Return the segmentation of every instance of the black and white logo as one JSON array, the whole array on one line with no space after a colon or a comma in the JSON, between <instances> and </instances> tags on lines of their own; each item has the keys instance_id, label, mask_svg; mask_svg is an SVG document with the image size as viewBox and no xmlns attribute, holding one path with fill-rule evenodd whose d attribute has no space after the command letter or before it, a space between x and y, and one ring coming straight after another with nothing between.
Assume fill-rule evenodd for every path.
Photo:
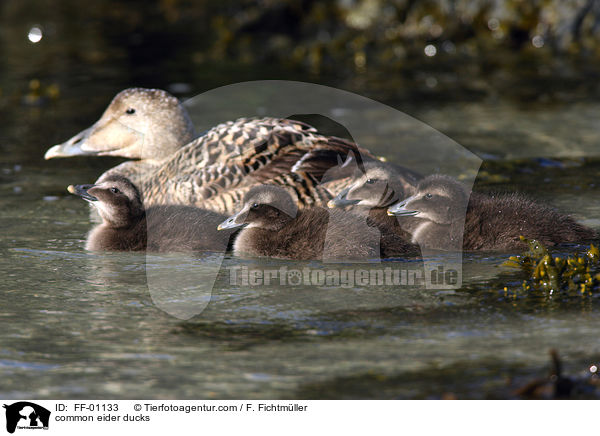
<instances>
[{"instance_id":1,"label":"black and white logo","mask_svg":"<svg viewBox=\"0 0 600 436\"><path fill-rule=\"evenodd\" d=\"M34 403L23 401L3 406L6 410L6 428L9 433L14 433L16 429L48 429L50 416L51 412L45 408Z\"/></svg>"}]
</instances>

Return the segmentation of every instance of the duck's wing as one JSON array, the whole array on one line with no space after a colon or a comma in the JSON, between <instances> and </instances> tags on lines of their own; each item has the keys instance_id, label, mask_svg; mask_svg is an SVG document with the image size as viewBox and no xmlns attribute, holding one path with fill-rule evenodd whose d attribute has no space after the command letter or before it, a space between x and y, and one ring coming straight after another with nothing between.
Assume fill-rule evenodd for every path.
<instances>
[{"instance_id":1,"label":"duck's wing","mask_svg":"<svg viewBox=\"0 0 600 436\"><path fill-rule=\"evenodd\" d=\"M268 184L280 186L288 192L300 208L311 207L309 206L326 204L332 197L331 193L308 174L289 172L261 182L258 182L250 176L241 184L233 189L218 192L214 195L196 202L197 206L221 213L230 214L234 212L243 201L245 194L255 186L262 184Z\"/></svg>"},{"instance_id":2,"label":"duck's wing","mask_svg":"<svg viewBox=\"0 0 600 436\"><path fill-rule=\"evenodd\" d=\"M268 155L269 148L276 148L283 144L295 142L303 137L317 134L316 128L302 122L287 119L269 118L241 118L234 121L230 121L217 125L177 151L160 169L161 177L175 177L187 173L193 173L198 170L213 165L228 164L255 156Z\"/></svg>"},{"instance_id":3,"label":"duck's wing","mask_svg":"<svg viewBox=\"0 0 600 436\"><path fill-rule=\"evenodd\" d=\"M363 158L375 159L369 152L344 139L319 135L315 129L303 123L287 120L263 119L259 120L239 120L225 125L243 127L241 134L239 130L225 134L222 125L211 130L222 132L218 141L182 150L178 159L179 165L170 162L144 182L143 190L146 204L194 204L228 214L251 186L262 183L278 184L286 188L298 201L300 207L321 203L331 198L327 190L319 186L326 173L330 179L331 169L351 156L361 162ZM207 146L220 148L220 152L203 149Z\"/></svg>"},{"instance_id":4,"label":"duck's wing","mask_svg":"<svg viewBox=\"0 0 600 436\"><path fill-rule=\"evenodd\" d=\"M354 158L361 164L363 160L376 159L369 153L351 142L338 143L339 138L333 138L337 144L328 149L325 144L321 144L308 152L301 154L296 150L278 158L249 174L235 165L225 167L211 166L202 172L206 179L218 179L214 182L204 184L201 199L196 202L198 206L221 213L232 213L243 200L246 193L253 187L260 184L271 184L280 186L288 192L300 208L323 205L333 198L337 192L352 183L354 168L343 164ZM185 193L181 200L188 198L199 185L181 181L179 192ZM224 177L225 172L232 177Z\"/></svg>"}]
</instances>

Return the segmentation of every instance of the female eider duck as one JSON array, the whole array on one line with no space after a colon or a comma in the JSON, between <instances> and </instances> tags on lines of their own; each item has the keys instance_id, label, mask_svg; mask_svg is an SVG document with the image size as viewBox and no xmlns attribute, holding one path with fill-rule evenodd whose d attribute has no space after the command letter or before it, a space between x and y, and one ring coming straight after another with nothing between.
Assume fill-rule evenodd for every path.
<instances>
[{"instance_id":1,"label":"female eider duck","mask_svg":"<svg viewBox=\"0 0 600 436\"><path fill-rule=\"evenodd\" d=\"M349 186L341 191L337 196L328 202L328 208L344 208L359 211L363 211L368 214L368 223L378 228L381 233L381 242L385 257L394 257L406 254L407 245L411 238L409 233L401 228L397 219L386 212L388 208L402 199L406 198L414 193L417 185L422 176L414 171L388 163L378 162L368 162L363 165L363 170L357 169Z\"/></svg>"},{"instance_id":2,"label":"female eider duck","mask_svg":"<svg viewBox=\"0 0 600 436\"><path fill-rule=\"evenodd\" d=\"M225 252L232 232L216 232L216 226L226 217L217 213L187 206L155 206L145 209L142 204L139 192L133 183L127 178L116 175L109 175L102 182L92 185L70 185L67 191L80 196L94 206L102 219L102 223L93 228L88 235L85 249L92 251L132 251L177 252L208 251Z\"/></svg>"},{"instance_id":3,"label":"female eider duck","mask_svg":"<svg viewBox=\"0 0 600 436\"><path fill-rule=\"evenodd\" d=\"M330 210L320 207L299 209L287 191L277 186L264 185L253 187L246 195L243 206L239 212L220 224L219 229L229 229L242 227L233 244L234 254L299 260L365 260L379 258L379 234L370 229L363 217L358 216L338 210Z\"/></svg>"},{"instance_id":4,"label":"female eider duck","mask_svg":"<svg viewBox=\"0 0 600 436\"><path fill-rule=\"evenodd\" d=\"M117 174L128 177L140 189L145 207L160 204L194 205L219 212L232 213L235 205L253 185L263 183L277 184L286 188L300 207L326 203L332 196L319 183L324 174L351 153L357 157L375 158L365 150L348 140L320 135L313 127L301 122L277 118L241 119L220 124L193 140L195 133L187 111L176 98L164 91L153 89L131 88L121 92L115 97L102 116L95 124L64 143L50 148L45 155L46 159L79 155L120 156L135 160L125 162L105 172L97 181L101 182L109 175Z\"/></svg>"},{"instance_id":5,"label":"female eider duck","mask_svg":"<svg viewBox=\"0 0 600 436\"><path fill-rule=\"evenodd\" d=\"M457 249L472 250L506 251L526 248L525 244L520 240L520 236L537 240L548 246L564 243L573 243L590 241L598 237L594 231L578 223L570 217L518 195L512 194L499 196L474 193L470 195L462 184L445 175L433 175L427 177L420 182L413 195L389 208L389 213L399 218L400 226L412 234L412 242L431 249L442 250L453 250Z\"/></svg>"}]
</instances>

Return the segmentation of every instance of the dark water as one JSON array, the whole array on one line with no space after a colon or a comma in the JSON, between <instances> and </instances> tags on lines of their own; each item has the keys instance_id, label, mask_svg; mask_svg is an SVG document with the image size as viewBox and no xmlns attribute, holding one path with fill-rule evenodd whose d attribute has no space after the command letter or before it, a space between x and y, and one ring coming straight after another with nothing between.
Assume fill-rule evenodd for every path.
<instances>
[{"instance_id":1,"label":"dark water","mask_svg":"<svg viewBox=\"0 0 600 436\"><path fill-rule=\"evenodd\" d=\"M26 39L29 17L4 27L3 47L11 52L10 62L0 68L0 252L1 335L0 340L1 397L12 398L438 398L449 392L461 398L505 398L524 381L547 374L549 348L558 348L565 362L565 371L576 375L600 359L598 332L600 307L597 295L566 299L545 295L510 295L503 292L504 285L522 280L518 273L500 265L509 255L465 255L462 288L455 291L386 286L316 287L299 285L254 287L230 284L224 268L218 278L205 311L187 322L167 314L156 305L148 281L146 256L137 254L90 254L82 248L90 225L87 205L66 193L67 184L90 182L119 160L82 158L44 162L43 151L92 123L119 88L134 85L169 87L184 80L188 96L216 86L250 79L291 78L335 84L357 93L375 97L427 123L479 155L484 161L475 186L482 190L518 190L554 206L596 229L600 228L599 182L600 178L600 102L589 97L564 102L520 104L509 96L488 95L474 101L404 100L394 82L371 84L361 79L343 80L338 77L308 77L296 72L219 64L211 71L193 69L182 52L170 62L158 62L158 71L129 70L127 62L115 63L66 56L71 49L94 53L94 43L81 41L85 48L73 49L68 39L47 45L43 56ZM59 98L30 98L30 80L40 77L43 86L59 84ZM374 143L371 151L399 164L407 161L406 149ZM107 41L102 53L123 52L117 39ZM59 28L69 22L69 16L51 17ZM263 261L262 268L278 268L289 263ZM212 266L215 259L197 259L198 265ZM6 6L5 19L17 14ZM236 260L225 259L225 267Z\"/></svg>"}]
</instances>

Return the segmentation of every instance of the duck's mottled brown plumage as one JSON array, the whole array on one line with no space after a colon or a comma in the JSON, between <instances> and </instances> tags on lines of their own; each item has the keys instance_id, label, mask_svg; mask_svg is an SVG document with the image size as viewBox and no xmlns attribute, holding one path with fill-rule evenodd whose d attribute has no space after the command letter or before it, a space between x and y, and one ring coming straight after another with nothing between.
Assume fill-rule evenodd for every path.
<instances>
[{"instance_id":1,"label":"duck's mottled brown plumage","mask_svg":"<svg viewBox=\"0 0 600 436\"><path fill-rule=\"evenodd\" d=\"M369 152L346 140L319 134L313 127L298 121L274 118L243 118L218 125L190 142L194 130L186 110L176 98L161 90L134 88L123 91L116 96L98 122L63 144L52 147L46 154L47 159L81 154L121 156L133 159L107 171L98 179L98 183L113 175L124 175L140 188L145 206L165 204L193 205L229 214L252 185L268 183L284 187L297 202L299 207L323 204L332 196L320 183L324 174L351 153L358 159L375 159Z\"/></svg>"},{"instance_id":2,"label":"duck's mottled brown plumage","mask_svg":"<svg viewBox=\"0 0 600 436\"><path fill-rule=\"evenodd\" d=\"M220 212L231 212L252 186L265 183L282 186L290 193L300 207L323 204L331 198L329 191L320 183L324 174L338 163L339 158L346 158L350 152L360 157L373 158L368 152L357 147L354 143L338 138L319 135L314 128L300 122L282 119L264 118L260 119L243 119L217 126L178 152L154 174L141 182L145 204L156 204L160 203L185 204L190 203ZM238 133L232 136L231 129Z\"/></svg>"}]
</instances>

